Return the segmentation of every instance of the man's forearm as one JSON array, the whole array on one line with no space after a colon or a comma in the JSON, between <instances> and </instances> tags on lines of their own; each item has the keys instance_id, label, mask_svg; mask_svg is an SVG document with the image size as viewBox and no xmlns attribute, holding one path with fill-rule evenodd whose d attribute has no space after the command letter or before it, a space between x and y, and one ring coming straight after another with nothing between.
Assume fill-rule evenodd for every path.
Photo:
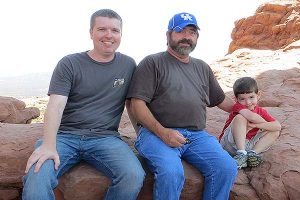
<instances>
[{"instance_id":1,"label":"man's forearm","mask_svg":"<svg viewBox=\"0 0 300 200\"><path fill-rule=\"evenodd\" d=\"M145 102L141 100L133 98L131 101L131 110L133 113L133 115L137 122L144 126L144 127L148 129L152 132L159 136L161 136L160 135L164 128L155 118L147 107Z\"/></svg>"}]
</instances>

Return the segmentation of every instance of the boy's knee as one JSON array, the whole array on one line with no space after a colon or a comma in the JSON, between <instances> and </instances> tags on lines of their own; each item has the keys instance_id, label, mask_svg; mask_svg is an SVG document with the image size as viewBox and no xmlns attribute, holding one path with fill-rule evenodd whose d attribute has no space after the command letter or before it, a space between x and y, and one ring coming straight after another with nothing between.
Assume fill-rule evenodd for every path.
<instances>
[{"instance_id":1,"label":"boy's knee","mask_svg":"<svg viewBox=\"0 0 300 200\"><path fill-rule=\"evenodd\" d=\"M241 114L237 114L234 118L233 120L236 122L239 121L237 122L242 122L247 123L247 119L242 115Z\"/></svg>"},{"instance_id":2,"label":"boy's knee","mask_svg":"<svg viewBox=\"0 0 300 200\"><path fill-rule=\"evenodd\" d=\"M280 135L280 131L273 131L275 132L271 132L271 133L274 137L275 138L277 139Z\"/></svg>"}]
</instances>

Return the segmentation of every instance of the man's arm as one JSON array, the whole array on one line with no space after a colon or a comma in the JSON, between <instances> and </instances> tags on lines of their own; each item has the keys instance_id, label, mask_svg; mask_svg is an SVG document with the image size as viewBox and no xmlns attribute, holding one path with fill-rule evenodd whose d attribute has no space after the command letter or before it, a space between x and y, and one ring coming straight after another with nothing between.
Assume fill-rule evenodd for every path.
<instances>
[{"instance_id":1,"label":"man's arm","mask_svg":"<svg viewBox=\"0 0 300 200\"><path fill-rule=\"evenodd\" d=\"M177 147L181 146L186 143L185 139L178 131L171 129L163 127L155 118L147 106L145 101L136 98L132 98L131 101L131 110L136 121L143 125L146 128L157 135L160 138L168 145L172 147Z\"/></svg>"},{"instance_id":2,"label":"man's arm","mask_svg":"<svg viewBox=\"0 0 300 200\"><path fill-rule=\"evenodd\" d=\"M225 97L223 101L223 102L216 106L226 112L229 112L227 113L231 112L234 104L235 103L232 98L231 98L226 95L225 96Z\"/></svg>"},{"instance_id":3,"label":"man's arm","mask_svg":"<svg viewBox=\"0 0 300 200\"><path fill-rule=\"evenodd\" d=\"M43 135L43 142L41 146L35 150L29 158L26 166L25 173L29 172L28 171L34 163L37 163L34 172L38 172L40 168L45 161L49 159L53 159L55 164L55 169L57 169L60 163L58 154L56 148L56 137L57 133L61 120L64 109L68 98L64 96L52 94L50 96L44 118Z\"/></svg>"},{"instance_id":4,"label":"man's arm","mask_svg":"<svg viewBox=\"0 0 300 200\"><path fill-rule=\"evenodd\" d=\"M129 118L134 129L136 133L137 134L138 134L139 128L137 125L137 122L133 115L131 106L131 102L130 100L126 100L125 103L126 108Z\"/></svg>"}]
</instances>

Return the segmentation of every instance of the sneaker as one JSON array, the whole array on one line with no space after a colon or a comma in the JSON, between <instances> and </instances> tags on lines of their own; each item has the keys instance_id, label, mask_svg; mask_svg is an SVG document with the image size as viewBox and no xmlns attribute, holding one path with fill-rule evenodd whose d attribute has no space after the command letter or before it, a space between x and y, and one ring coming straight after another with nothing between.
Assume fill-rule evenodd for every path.
<instances>
[{"instance_id":1,"label":"sneaker","mask_svg":"<svg viewBox=\"0 0 300 200\"><path fill-rule=\"evenodd\" d=\"M247 161L247 166L250 167L256 167L262 163L262 156L256 153L257 152L249 151L247 155L248 156Z\"/></svg>"},{"instance_id":2,"label":"sneaker","mask_svg":"<svg viewBox=\"0 0 300 200\"><path fill-rule=\"evenodd\" d=\"M235 160L237 164L237 168L240 169L246 167L247 167L247 155L246 155L242 153L236 153L238 154L233 157Z\"/></svg>"}]
</instances>

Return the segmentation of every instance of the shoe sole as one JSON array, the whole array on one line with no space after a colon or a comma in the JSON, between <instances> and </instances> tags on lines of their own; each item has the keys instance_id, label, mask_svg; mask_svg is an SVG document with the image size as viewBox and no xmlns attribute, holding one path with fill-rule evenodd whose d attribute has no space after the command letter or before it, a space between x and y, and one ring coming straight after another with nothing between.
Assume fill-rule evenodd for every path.
<instances>
[{"instance_id":1,"label":"shoe sole","mask_svg":"<svg viewBox=\"0 0 300 200\"><path fill-rule=\"evenodd\" d=\"M261 157L255 156L248 156L247 162L247 166L250 167L255 167L259 166L262 162L262 161Z\"/></svg>"},{"instance_id":2,"label":"shoe sole","mask_svg":"<svg viewBox=\"0 0 300 200\"><path fill-rule=\"evenodd\" d=\"M240 169L247 167L247 163L246 163L242 165L238 165L237 168Z\"/></svg>"}]
</instances>

